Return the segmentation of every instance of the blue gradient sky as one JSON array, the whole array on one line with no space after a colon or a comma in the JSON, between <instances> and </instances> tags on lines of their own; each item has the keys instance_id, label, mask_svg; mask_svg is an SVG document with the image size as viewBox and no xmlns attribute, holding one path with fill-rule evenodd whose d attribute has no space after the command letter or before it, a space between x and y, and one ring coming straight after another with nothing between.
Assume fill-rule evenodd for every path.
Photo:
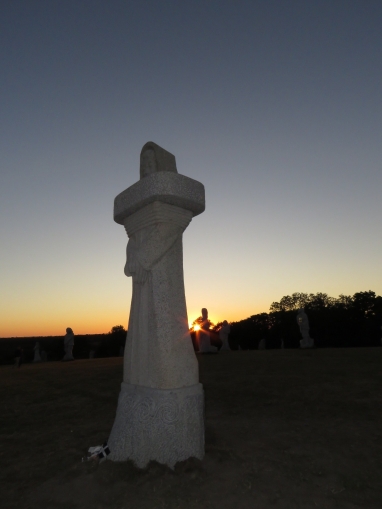
<instances>
[{"instance_id":1,"label":"blue gradient sky","mask_svg":"<svg viewBox=\"0 0 382 509\"><path fill-rule=\"evenodd\" d=\"M382 98L382 2L378 0L266 0L258 1L156 0L50 0L0 2L1 83L0 192L1 265L0 336L63 334L69 325L77 333L106 332L119 322L127 327L132 281L123 275L126 235L123 228L112 221L113 197L139 179L139 151L149 139L175 154L179 172L204 183L206 190L206 212L194 219L184 234L184 262L186 294L190 322L207 306L212 321L241 319L269 309L270 303L296 291L315 293L321 291L333 296L371 289L382 295L382 245L380 227L382 212Z\"/></svg>"}]
</instances>

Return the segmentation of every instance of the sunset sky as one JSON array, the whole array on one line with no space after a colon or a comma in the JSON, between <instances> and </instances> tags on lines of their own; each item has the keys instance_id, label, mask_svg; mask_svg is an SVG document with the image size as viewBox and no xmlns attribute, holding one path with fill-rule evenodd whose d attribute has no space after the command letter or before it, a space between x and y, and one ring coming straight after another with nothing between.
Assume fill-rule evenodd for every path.
<instances>
[{"instance_id":1,"label":"sunset sky","mask_svg":"<svg viewBox=\"0 0 382 509\"><path fill-rule=\"evenodd\" d=\"M30 2L16 0L0 3L1 84L0 104L0 214L1 248L0 337L64 334L67 326L79 334L108 332L116 323L127 327L131 295L131 280L123 274L127 238L123 227L113 221L113 198L139 179L139 153L145 142L152 140L176 156L178 172L205 184L207 210L193 220L183 235L185 287L190 322L199 315L202 307L208 308L211 321L238 320L269 309L270 303L294 292L325 292L332 296L370 290L382 295L382 91L382 0L34 0Z\"/></svg>"}]
</instances>

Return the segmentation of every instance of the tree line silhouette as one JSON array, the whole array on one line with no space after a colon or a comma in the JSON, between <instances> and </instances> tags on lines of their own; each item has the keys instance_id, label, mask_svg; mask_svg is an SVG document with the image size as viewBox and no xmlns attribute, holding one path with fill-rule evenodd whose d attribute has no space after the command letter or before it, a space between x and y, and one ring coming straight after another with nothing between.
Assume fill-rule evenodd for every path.
<instances>
[{"instance_id":1,"label":"tree line silhouette","mask_svg":"<svg viewBox=\"0 0 382 509\"><path fill-rule=\"evenodd\" d=\"M266 339L267 348L280 348L281 340L283 340L285 348L298 348L301 337L296 319L297 310L304 307L309 319L310 335L314 339L316 347L347 347L380 346L382 335L382 298L370 290L356 293L352 296L341 295L337 298L330 297L325 293L308 294L304 293L296 293L282 297L279 302L273 302L270 307L269 313L260 313L243 320L231 323L230 343L232 348L255 349L262 338Z\"/></svg>"},{"instance_id":2,"label":"tree line silhouette","mask_svg":"<svg viewBox=\"0 0 382 509\"><path fill-rule=\"evenodd\" d=\"M48 361L56 361L61 360L64 354L63 340L64 334L61 336L40 336L17 338L0 338L0 364L10 364L14 362L15 350L19 345L23 351L23 362L32 362L34 355L34 345L38 341L42 350L46 352ZM90 351L94 351L94 357L111 357L120 355L121 351L125 344L126 338L126 331L122 325L117 325L111 328L110 333L98 334L75 335L75 339L73 353L75 359L82 359L89 358Z\"/></svg>"},{"instance_id":3,"label":"tree line silhouette","mask_svg":"<svg viewBox=\"0 0 382 509\"><path fill-rule=\"evenodd\" d=\"M298 348L301 337L296 318L298 309L304 308L308 315L310 327L310 336L314 339L316 347L353 347L382 346L382 298L370 290L356 293L352 296L341 295L337 298L330 297L325 293L296 293L282 297L280 301L271 303L269 312L253 315L243 320L231 323L231 329L229 340L232 349L257 349L260 341L265 337L267 349L280 348L282 340L285 348ZM89 354L92 349L95 357L107 357L120 355L126 339L126 329L121 325L116 325L106 334L75 335L74 358L89 358ZM56 336L13 338L0 338L0 364L8 364L14 362L14 353L17 346L22 346L24 361L29 362L33 360L35 342L39 341L42 349L46 351L48 360L60 360L63 355L63 336ZM211 344L220 347L221 343L218 332L222 322L215 324L209 321ZM192 326L190 330L195 349L198 349L195 334ZM192 324L197 324L203 319L199 316Z\"/></svg>"}]
</instances>

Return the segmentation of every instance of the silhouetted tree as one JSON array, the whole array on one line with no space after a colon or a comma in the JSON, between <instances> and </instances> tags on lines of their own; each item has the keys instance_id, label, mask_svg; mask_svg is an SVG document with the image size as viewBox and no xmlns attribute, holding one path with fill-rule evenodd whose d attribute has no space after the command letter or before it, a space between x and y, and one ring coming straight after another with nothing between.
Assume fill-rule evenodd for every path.
<instances>
[{"instance_id":1,"label":"silhouetted tree","mask_svg":"<svg viewBox=\"0 0 382 509\"><path fill-rule=\"evenodd\" d=\"M118 356L120 352L121 348L125 346L127 330L121 325L114 325L108 335L109 337L107 343L101 346L105 351L108 356Z\"/></svg>"},{"instance_id":2,"label":"silhouetted tree","mask_svg":"<svg viewBox=\"0 0 382 509\"><path fill-rule=\"evenodd\" d=\"M126 334L127 331L125 329L123 325L115 325L117 326L113 326L110 332L110 334Z\"/></svg>"},{"instance_id":3,"label":"silhouetted tree","mask_svg":"<svg viewBox=\"0 0 382 509\"><path fill-rule=\"evenodd\" d=\"M190 330L193 330L195 325L201 325L203 322L204 321L202 316L200 316L196 318L192 323ZM209 328L212 329L216 328L215 327L215 325L211 320L207 319L207 323L209 324Z\"/></svg>"},{"instance_id":4,"label":"silhouetted tree","mask_svg":"<svg viewBox=\"0 0 382 509\"><path fill-rule=\"evenodd\" d=\"M281 334L286 346L298 346L298 327L295 320L297 309L301 307L305 308L309 317L310 333L315 340L316 346L365 346L380 345L382 318L382 297L376 295L374 291L370 291L358 292L351 296L341 295L337 298L333 298L324 293L311 294L295 293L290 296L285 296L278 302L272 302L270 309L270 315L274 315L275 323L271 329L270 335L276 336Z\"/></svg>"}]
</instances>

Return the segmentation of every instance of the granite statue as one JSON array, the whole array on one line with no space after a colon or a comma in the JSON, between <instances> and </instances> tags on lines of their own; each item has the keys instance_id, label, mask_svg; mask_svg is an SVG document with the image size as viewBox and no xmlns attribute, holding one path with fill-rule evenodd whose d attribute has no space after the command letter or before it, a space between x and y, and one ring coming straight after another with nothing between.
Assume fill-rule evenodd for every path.
<instances>
[{"instance_id":1,"label":"granite statue","mask_svg":"<svg viewBox=\"0 0 382 509\"><path fill-rule=\"evenodd\" d=\"M142 149L140 157L140 180L117 196L114 203L114 220L125 227L128 238L126 253L125 275L132 278L133 287L128 330L124 354L124 372L115 420L108 442L110 450L109 459L116 461L132 460L138 467L144 468L152 459L173 468L177 462L192 456L201 459L204 455L204 395L202 386L199 382L198 366L189 331L184 288L182 234L193 218L205 210L204 185L178 173L174 156L153 142L147 142Z\"/></svg>"},{"instance_id":2,"label":"granite statue","mask_svg":"<svg viewBox=\"0 0 382 509\"><path fill-rule=\"evenodd\" d=\"M210 329L210 322L208 318L208 311L206 308L202 308L201 313L202 311L202 322L199 324L200 328L198 332L198 336L199 350L200 353L216 353L219 349L216 347L211 345L209 329Z\"/></svg>"},{"instance_id":3,"label":"granite statue","mask_svg":"<svg viewBox=\"0 0 382 509\"><path fill-rule=\"evenodd\" d=\"M73 356L74 338L74 334L72 329L71 328L67 328L66 330L66 334L64 338L64 348L65 354L62 360L63 361L69 361L74 360Z\"/></svg>"},{"instance_id":4,"label":"granite statue","mask_svg":"<svg viewBox=\"0 0 382 509\"><path fill-rule=\"evenodd\" d=\"M229 337L230 330L230 326L226 320L224 320L222 325L219 331L219 338L222 342L222 347L221 345L220 351L231 350L228 339Z\"/></svg>"},{"instance_id":5,"label":"granite statue","mask_svg":"<svg viewBox=\"0 0 382 509\"><path fill-rule=\"evenodd\" d=\"M42 360L40 352L40 344L38 341L35 343L34 350L34 357L33 361L34 363L38 362L42 362Z\"/></svg>"},{"instance_id":6,"label":"granite statue","mask_svg":"<svg viewBox=\"0 0 382 509\"><path fill-rule=\"evenodd\" d=\"M305 308L300 308L297 315L297 320L302 338L300 341L300 348L310 348L314 347L314 339L310 337L309 328L309 322L308 317L304 309Z\"/></svg>"}]
</instances>

